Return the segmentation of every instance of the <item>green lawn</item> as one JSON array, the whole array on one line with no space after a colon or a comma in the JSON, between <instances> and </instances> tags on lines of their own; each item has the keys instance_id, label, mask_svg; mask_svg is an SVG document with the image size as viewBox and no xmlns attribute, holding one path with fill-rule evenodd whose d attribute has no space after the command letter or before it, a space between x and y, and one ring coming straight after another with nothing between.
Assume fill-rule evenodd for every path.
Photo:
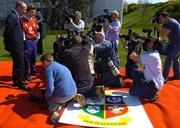
<instances>
[{"instance_id":1,"label":"green lawn","mask_svg":"<svg viewBox=\"0 0 180 128\"><path fill-rule=\"evenodd\" d=\"M44 52L47 53L52 53L53 51L53 43L55 40L55 35L47 35L46 39L43 41L44 48ZM0 60L10 60L11 58L9 54L5 49L4 51L3 39L1 35L0 40Z\"/></svg>"},{"instance_id":2,"label":"green lawn","mask_svg":"<svg viewBox=\"0 0 180 128\"><path fill-rule=\"evenodd\" d=\"M142 15L139 7L135 10L128 14L123 17L122 27L120 31L120 33L125 33L127 34L128 29L132 29L134 32L138 32L141 35L145 36L146 34L142 32L143 27L144 28L148 28L153 29L153 27L150 21L150 20L155 14L155 13L163 7L169 6L172 4L168 2L169 3L162 3L155 5L148 5L144 11L143 12L143 17ZM57 33L57 31L48 31L49 35L47 35L45 40L43 41L44 47L44 53L52 53L53 51L53 43L55 40L55 33ZM4 50L3 43L3 39L0 35L0 60L9 60L12 58L8 55L10 54ZM119 53L121 64L121 66L125 67L126 58L126 54L124 48L123 50L121 43L119 46ZM174 12L171 14L179 14L178 12ZM164 61L164 57L162 57L163 62ZM134 7L138 5L133 5ZM0 33L1 36L3 34L1 33ZM173 5L173 6L174 7L176 4ZM39 59L40 58L36 59L39 60Z\"/></svg>"},{"instance_id":3,"label":"green lawn","mask_svg":"<svg viewBox=\"0 0 180 128\"><path fill-rule=\"evenodd\" d=\"M44 53L52 53L53 51L53 43L55 40L55 35L47 35L45 40L43 41L44 49ZM5 49L4 51L3 39L4 38L0 37L0 60L10 60L11 58L9 54ZM125 50L123 49L121 45L119 47L121 62L122 65L124 65L126 60L125 54ZM39 60L39 59L40 58L36 59Z\"/></svg>"}]
</instances>

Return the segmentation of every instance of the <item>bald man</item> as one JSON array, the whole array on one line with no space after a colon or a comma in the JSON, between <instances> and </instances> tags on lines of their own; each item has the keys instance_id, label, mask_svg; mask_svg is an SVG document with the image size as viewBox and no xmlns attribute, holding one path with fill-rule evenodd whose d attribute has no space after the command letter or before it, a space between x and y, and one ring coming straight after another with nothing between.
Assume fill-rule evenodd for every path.
<instances>
[{"instance_id":1,"label":"bald man","mask_svg":"<svg viewBox=\"0 0 180 128\"><path fill-rule=\"evenodd\" d=\"M5 49L11 54L13 61L13 69L12 74L13 84L14 88L16 86L20 89L29 91L31 88L25 85L24 72L24 42L23 44L24 38L23 29L21 24L20 21L20 17L25 13L27 8L26 4L22 1L18 1L14 10L8 15L6 20L5 23L5 29L3 35L4 39Z\"/></svg>"},{"instance_id":2,"label":"bald man","mask_svg":"<svg viewBox=\"0 0 180 128\"><path fill-rule=\"evenodd\" d=\"M121 77L120 78L120 73L114 76L113 72L112 72L111 68L108 64L109 60L109 58L118 70L119 68L119 60L118 53L115 49L116 45L116 42L111 42L107 40L105 40L105 36L103 32L99 32L97 33L96 34L96 43L98 43L94 46L94 50L96 54L97 58L96 62L95 63L95 71L99 71L97 72L101 74L101 75L97 82L100 85L118 86L124 86L124 84Z\"/></svg>"}]
</instances>

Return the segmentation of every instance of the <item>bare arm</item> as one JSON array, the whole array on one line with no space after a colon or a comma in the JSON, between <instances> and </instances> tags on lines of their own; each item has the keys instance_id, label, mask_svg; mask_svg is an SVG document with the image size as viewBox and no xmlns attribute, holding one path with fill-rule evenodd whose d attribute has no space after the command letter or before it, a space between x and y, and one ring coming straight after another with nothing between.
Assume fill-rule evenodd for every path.
<instances>
[{"instance_id":1,"label":"bare arm","mask_svg":"<svg viewBox=\"0 0 180 128\"><path fill-rule=\"evenodd\" d=\"M135 62L136 62L140 61L140 57L136 52L132 52L129 57L131 59Z\"/></svg>"}]
</instances>

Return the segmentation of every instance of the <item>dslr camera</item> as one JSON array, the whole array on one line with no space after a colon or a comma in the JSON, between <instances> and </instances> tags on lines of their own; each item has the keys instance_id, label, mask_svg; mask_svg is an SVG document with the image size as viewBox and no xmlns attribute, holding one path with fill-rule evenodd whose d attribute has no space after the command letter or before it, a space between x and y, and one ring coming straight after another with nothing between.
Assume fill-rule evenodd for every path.
<instances>
[{"instance_id":1,"label":"dslr camera","mask_svg":"<svg viewBox=\"0 0 180 128\"><path fill-rule=\"evenodd\" d=\"M152 29L143 28L142 31L143 33L147 33L147 37L151 37Z\"/></svg>"},{"instance_id":2,"label":"dslr camera","mask_svg":"<svg viewBox=\"0 0 180 128\"><path fill-rule=\"evenodd\" d=\"M151 20L151 23L158 23L159 25L160 20L159 22L159 17L155 16L157 17L153 17Z\"/></svg>"}]
</instances>

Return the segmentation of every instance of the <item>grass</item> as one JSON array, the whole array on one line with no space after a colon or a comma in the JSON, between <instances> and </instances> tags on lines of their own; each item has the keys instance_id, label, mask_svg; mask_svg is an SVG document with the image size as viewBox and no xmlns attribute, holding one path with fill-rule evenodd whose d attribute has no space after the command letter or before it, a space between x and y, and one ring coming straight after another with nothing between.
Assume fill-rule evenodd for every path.
<instances>
[{"instance_id":1,"label":"grass","mask_svg":"<svg viewBox=\"0 0 180 128\"><path fill-rule=\"evenodd\" d=\"M131 7L133 6L137 8L138 9L134 10L123 17L123 23L120 33L125 33L127 34L128 29L132 29L133 31L138 33L141 35L145 36L146 34L142 32L142 29L145 28L150 28L152 29L153 27L150 21L157 11L162 10L162 8L171 8L168 6L172 5L172 7L176 6L175 2L173 5L171 2L167 2L169 3L160 3L152 5L147 5L147 7L142 11L139 5L132 5ZM55 40L55 33L60 32L58 31L50 31L47 33L49 33L46 37L43 42L44 48L44 53L52 53L53 51L53 43ZM4 50L3 45L3 39L0 35L0 60L10 60L11 58L8 52ZM120 42L119 49L119 53L121 66L123 67L125 66L126 58L126 53L121 44ZM179 12L174 12L170 15L175 15L179 14ZM162 57L163 62L164 61L164 57ZM0 33L1 36L3 34L1 33ZM143 11L143 15L141 14ZM39 60L39 59L40 58L36 59ZM137 6L139 7L136 7Z\"/></svg>"},{"instance_id":2,"label":"grass","mask_svg":"<svg viewBox=\"0 0 180 128\"><path fill-rule=\"evenodd\" d=\"M45 53L52 53L53 51L53 43L55 40L55 35L47 35L46 39L43 40L44 50ZM11 60L10 54L5 50L4 51L3 39L1 35L0 40L0 60ZM39 60L39 58L36 59Z\"/></svg>"}]
</instances>

